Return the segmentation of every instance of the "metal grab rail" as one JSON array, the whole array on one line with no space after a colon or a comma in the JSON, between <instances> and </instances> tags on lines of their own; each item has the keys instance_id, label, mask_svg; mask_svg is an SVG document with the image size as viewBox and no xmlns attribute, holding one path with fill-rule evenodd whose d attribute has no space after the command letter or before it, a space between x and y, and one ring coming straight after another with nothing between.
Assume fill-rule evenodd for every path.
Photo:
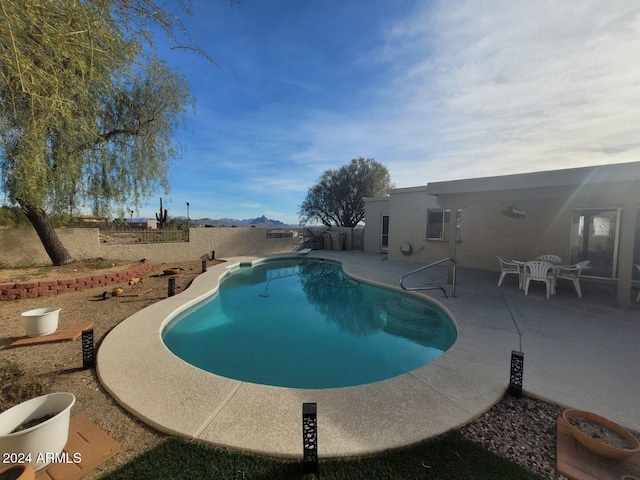
<instances>
[{"instance_id":1,"label":"metal grab rail","mask_svg":"<svg viewBox=\"0 0 640 480\"><path fill-rule=\"evenodd\" d=\"M447 258L440 260L407 273L401 278L400 285L403 290L408 291L428 290L432 290L439 289L443 291L445 297L448 298L447 292L444 287L440 286L410 287L405 287L403 283L406 277L440 264L451 261L453 264L453 271L452 284L453 288L452 293L452 297L456 298L456 260L448 256Z\"/></svg>"}]
</instances>

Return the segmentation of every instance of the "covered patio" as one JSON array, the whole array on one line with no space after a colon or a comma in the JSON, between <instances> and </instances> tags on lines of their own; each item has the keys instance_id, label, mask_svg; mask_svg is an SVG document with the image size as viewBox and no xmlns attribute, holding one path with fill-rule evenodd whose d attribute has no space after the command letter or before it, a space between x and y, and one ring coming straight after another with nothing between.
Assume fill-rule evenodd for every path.
<instances>
[{"instance_id":1,"label":"covered patio","mask_svg":"<svg viewBox=\"0 0 640 480\"><path fill-rule=\"evenodd\" d=\"M425 186L394 189L385 197L366 199L366 252L373 253L387 250L390 260L430 263L446 257L455 258L459 266L483 270L501 271L496 254L510 260L528 261L547 254L559 256L566 266L590 261L581 275L615 287L615 303L622 308L635 308L640 275L640 249L640 162L628 163L429 183Z\"/></svg>"}]
</instances>

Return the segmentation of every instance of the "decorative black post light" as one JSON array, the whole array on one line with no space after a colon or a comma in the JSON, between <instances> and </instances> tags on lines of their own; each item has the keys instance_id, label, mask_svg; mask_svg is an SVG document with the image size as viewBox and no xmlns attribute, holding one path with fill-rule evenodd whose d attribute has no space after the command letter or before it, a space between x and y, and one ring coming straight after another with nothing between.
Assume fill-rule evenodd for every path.
<instances>
[{"instance_id":1,"label":"decorative black post light","mask_svg":"<svg viewBox=\"0 0 640 480\"><path fill-rule=\"evenodd\" d=\"M189 209L190 205L189 202L186 202L187 212L187 232L189 229L189 225L190 221L189 216Z\"/></svg>"},{"instance_id":2,"label":"decorative black post light","mask_svg":"<svg viewBox=\"0 0 640 480\"><path fill-rule=\"evenodd\" d=\"M523 369L524 357L523 353L513 350L511 354L510 380L509 382L508 393L512 396L518 398L522 398L523 374Z\"/></svg>"},{"instance_id":3,"label":"decorative black post light","mask_svg":"<svg viewBox=\"0 0 640 480\"><path fill-rule=\"evenodd\" d=\"M87 369L95 366L95 351L93 329L88 329L82 331L81 343L82 347L83 365L82 369Z\"/></svg>"},{"instance_id":4,"label":"decorative black post light","mask_svg":"<svg viewBox=\"0 0 640 480\"><path fill-rule=\"evenodd\" d=\"M318 455L317 432L317 403L303 403L302 427L303 441L303 451L302 474L318 474Z\"/></svg>"}]
</instances>

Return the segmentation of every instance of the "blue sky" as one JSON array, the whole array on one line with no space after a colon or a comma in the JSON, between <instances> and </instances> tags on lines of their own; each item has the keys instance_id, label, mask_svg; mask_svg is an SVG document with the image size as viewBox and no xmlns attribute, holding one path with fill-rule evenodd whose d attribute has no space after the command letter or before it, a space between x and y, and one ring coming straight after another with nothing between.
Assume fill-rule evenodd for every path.
<instances>
[{"instance_id":1,"label":"blue sky","mask_svg":"<svg viewBox=\"0 0 640 480\"><path fill-rule=\"evenodd\" d=\"M307 192L325 170L342 166L357 157L374 158L388 167L396 187L422 186L429 182L640 160L640 2L625 0L581 1L459 0L428 1L406 0L244 0L232 7L224 0L194 0L193 16L184 21L190 34L221 68L185 51L163 51L162 56L186 77L198 105L177 137L183 148L180 160L170 169L171 191L163 198L170 215L186 215L186 202L190 203L190 218L253 218L263 215L289 223L298 223L298 210ZM152 217L159 205L156 197L139 214Z\"/></svg>"}]
</instances>

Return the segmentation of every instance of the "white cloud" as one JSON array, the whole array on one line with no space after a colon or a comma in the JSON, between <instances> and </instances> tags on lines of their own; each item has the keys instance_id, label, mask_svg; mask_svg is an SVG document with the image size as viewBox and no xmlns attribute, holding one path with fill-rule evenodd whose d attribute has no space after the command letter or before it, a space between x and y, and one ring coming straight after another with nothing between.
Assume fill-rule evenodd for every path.
<instances>
[{"instance_id":1,"label":"white cloud","mask_svg":"<svg viewBox=\"0 0 640 480\"><path fill-rule=\"evenodd\" d=\"M389 63L396 57L406 59L405 75L398 71L394 84L402 94L407 122L412 125L426 124L422 136L431 139L422 145L431 149L425 156L430 170L435 166L445 169L453 162L456 177L555 168L577 165L637 160L640 147L634 131L640 120L640 66L636 60L640 47L640 4L633 2L565 2L477 1L455 2L441 1L390 29L386 50ZM400 177L410 179L412 175L404 172Z\"/></svg>"}]
</instances>

